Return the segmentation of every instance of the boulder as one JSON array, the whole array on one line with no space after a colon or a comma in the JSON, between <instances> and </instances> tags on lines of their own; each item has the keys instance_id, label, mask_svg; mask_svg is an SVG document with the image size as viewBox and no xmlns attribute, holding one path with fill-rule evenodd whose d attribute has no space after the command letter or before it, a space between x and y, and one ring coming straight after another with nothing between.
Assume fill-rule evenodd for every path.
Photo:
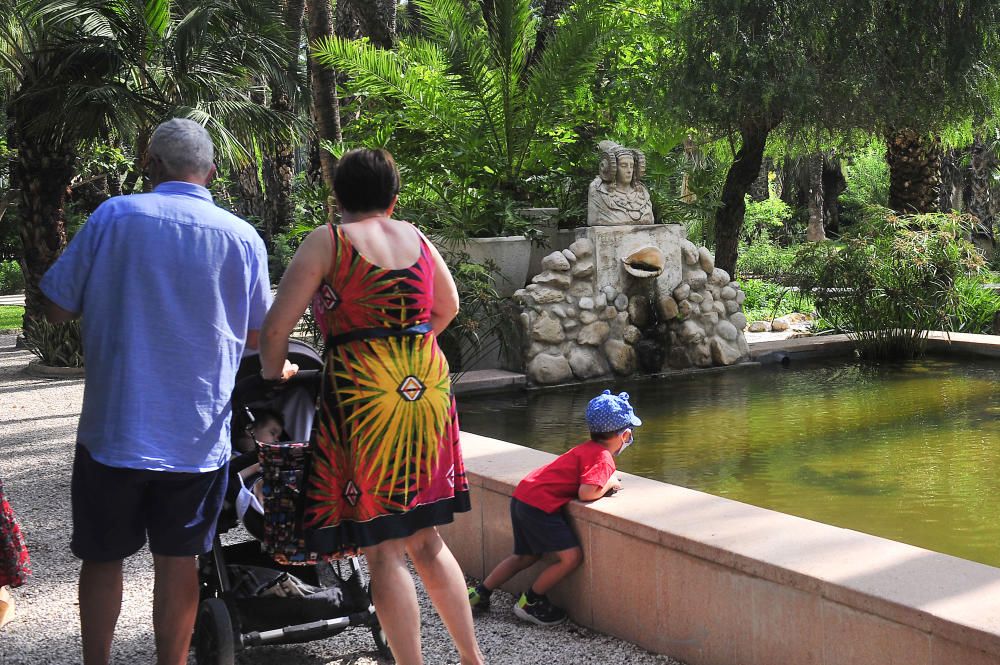
<instances>
[{"instance_id":1,"label":"boulder","mask_svg":"<svg viewBox=\"0 0 1000 665\"><path fill-rule=\"evenodd\" d=\"M743 312L738 312L729 317L729 321L739 330L745 329L747 325L747 318Z\"/></svg>"},{"instance_id":2,"label":"boulder","mask_svg":"<svg viewBox=\"0 0 1000 665\"><path fill-rule=\"evenodd\" d=\"M593 250L593 243L587 238L581 238L573 242L569 247L569 249L576 257L581 258L590 256Z\"/></svg>"},{"instance_id":3,"label":"boulder","mask_svg":"<svg viewBox=\"0 0 1000 665\"><path fill-rule=\"evenodd\" d=\"M602 293L598 293L594 299L594 305L595 309L600 309L607 306L608 300L606 296Z\"/></svg>"},{"instance_id":4,"label":"boulder","mask_svg":"<svg viewBox=\"0 0 1000 665\"><path fill-rule=\"evenodd\" d=\"M720 295L723 300L735 300L737 293L736 289L735 289L730 286L727 286L721 289Z\"/></svg>"},{"instance_id":5,"label":"boulder","mask_svg":"<svg viewBox=\"0 0 1000 665\"><path fill-rule=\"evenodd\" d=\"M699 304L704 301L704 296L699 292L692 292L688 297L691 303Z\"/></svg>"},{"instance_id":6,"label":"boulder","mask_svg":"<svg viewBox=\"0 0 1000 665\"><path fill-rule=\"evenodd\" d=\"M563 255L570 263L577 261L577 256L572 252L568 248L561 251Z\"/></svg>"},{"instance_id":7,"label":"boulder","mask_svg":"<svg viewBox=\"0 0 1000 665\"><path fill-rule=\"evenodd\" d=\"M609 321L614 319L617 317L618 313L617 309L612 306L607 306L603 311L600 316L601 319Z\"/></svg>"},{"instance_id":8,"label":"boulder","mask_svg":"<svg viewBox=\"0 0 1000 665\"><path fill-rule=\"evenodd\" d=\"M629 302L628 297L624 294L618 294L618 296L613 300L615 308L619 311L624 311L628 308Z\"/></svg>"},{"instance_id":9,"label":"boulder","mask_svg":"<svg viewBox=\"0 0 1000 665\"><path fill-rule=\"evenodd\" d=\"M609 370L607 362L603 357L596 349L589 347L576 347L570 352L568 362L573 373L578 379L589 379L609 374Z\"/></svg>"},{"instance_id":10,"label":"boulder","mask_svg":"<svg viewBox=\"0 0 1000 665\"><path fill-rule=\"evenodd\" d=\"M532 283L541 285L554 287L562 289L569 287L572 280L569 274L562 272L557 272L548 270L537 275L532 278Z\"/></svg>"},{"instance_id":11,"label":"boulder","mask_svg":"<svg viewBox=\"0 0 1000 665\"><path fill-rule=\"evenodd\" d=\"M605 321L596 321L585 326L581 329L577 339L578 343L584 345L597 346L603 343L610 333L610 327Z\"/></svg>"},{"instance_id":12,"label":"boulder","mask_svg":"<svg viewBox=\"0 0 1000 665\"><path fill-rule=\"evenodd\" d=\"M734 300L725 300L724 305L726 314L734 314L740 310L740 305Z\"/></svg>"},{"instance_id":13,"label":"boulder","mask_svg":"<svg viewBox=\"0 0 1000 665\"><path fill-rule=\"evenodd\" d=\"M747 329L748 332L754 333L758 333L769 332L771 328L769 323L765 321L755 321L750 323Z\"/></svg>"},{"instance_id":14,"label":"boulder","mask_svg":"<svg viewBox=\"0 0 1000 665\"><path fill-rule=\"evenodd\" d=\"M683 260L686 265L694 265L699 263L699 251L697 246L689 240L685 239L681 241L681 251Z\"/></svg>"},{"instance_id":15,"label":"boulder","mask_svg":"<svg viewBox=\"0 0 1000 665\"><path fill-rule=\"evenodd\" d=\"M788 322L779 318L780 319L774 319L771 323L771 332L783 332L788 330L790 326Z\"/></svg>"},{"instance_id":16,"label":"boulder","mask_svg":"<svg viewBox=\"0 0 1000 665\"><path fill-rule=\"evenodd\" d=\"M746 298L746 294L742 290L738 290L735 299L738 304L742 304Z\"/></svg>"},{"instance_id":17,"label":"boulder","mask_svg":"<svg viewBox=\"0 0 1000 665\"><path fill-rule=\"evenodd\" d=\"M637 343L641 339L642 335L640 329L633 325L629 325L624 328L622 335L623 340L627 343L633 345Z\"/></svg>"},{"instance_id":18,"label":"boulder","mask_svg":"<svg viewBox=\"0 0 1000 665\"><path fill-rule=\"evenodd\" d=\"M707 274L711 274L715 267L714 258L710 251L705 247L700 247L698 250L698 262L702 270Z\"/></svg>"},{"instance_id":19,"label":"boulder","mask_svg":"<svg viewBox=\"0 0 1000 665\"><path fill-rule=\"evenodd\" d=\"M584 296L580 298L578 302L578 307L582 310L593 310L595 305L593 298Z\"/></svg>"},{"instance_id":20,"label":"boulder","mask_svg":"<svg viewBox=\"0 0 1000 665\"><path fill-rule=\"evenodd\" d=\"M544 270L551 271L564 272L570 270L570 261L563 255L561 251L555 251L543 258L541 262L541 268Z\"/></svg>"},{"instance_id":21,"label":"boulder","mask_svg":"<svg viewBox=\"0 0 1000 665\"><path fill-rule=\"evenodd\" d=\"M710 283L720 287L728 286L730 280L730 276L728 272L720 268L714 268L710 273L710 277L709 279Z\"/></svg>"},{"instance_id":22,"label":"boulder","mask_svg":"<svg viewBox=\"0 0 1000 665\"><path fill-rule=\"evenodd\" d=\"M688 272L684 280L689 284L691 289L695 291L700 291L704 289L706 285L708 276L706 272L702 270L695 269Z\"/></svg>"},{"instance_id":23,"label":"boulder","mask_svg":"<svg viewBox=\"0 0 1000 665\"><path fill-rule=\"evenodd\" d=\"M529 377L535 384L553 384L565 382L572 378L573 372L565 356L543 353L534 357L528 364L526 370Z\"/></svg>"},{"instance_id":24,"label":"boulder","mask_svg":"<svg viewBox=\"0 0 1000 665\"><path fill-rule=\"evenodd\" d=\"M527 293L532 297L537 304L547 304L561 302L564 298L564 294L561 290L537 284L531 284L526 289Z\"/></svg>"},{"instance_id":25,"label":"boulder","mask_svg":"<svg viewBox=\"0 0 1000 665\"><path fill-rule=\"evenodd\" d=\"M567 292L568 295L576 297L593 297L594 293L593 286L589 280L574 280Z\"/></svg>"},{"instance_id":26,"label":"boulder","mask_svg":"<svg viewBox=\"0 0 1000 665\"><path fill-rule=\"evenodd\" d=\"M607 285L601 289L602 293L606 296L608 302L613 302L617 296L618 292L613 286Z\"/></svg>"},{"instance_id":27,"label":"boulder","mask_svg":"<svg viewBox=\"0 0 1000 665\"><path fill-rule=\"evenodd\" d=\"M611 339L604 344L604 352L611 367L615 373L623 376L632 374L635 370L637 365L637 357L634 348L621 340Z\"/></svg>"},{"instance_id":28,"label":"boulder","mask_svg":"<svg viewBox=\"0 0 1000 665\"><path fill-rule=\"evenodd\" d=\"M557 343L562 342L565 338L561 324L559 320L549 312L542 312L542 314L536 319L531 328L531 336L532 340L545 343Z\"/></svg>"},{"instance_id":29,"label":"boulder","mask_svg":"<svg viewBox=\"0 0 1000 665\"><path fill-rule=\"evenodd\" d=\"M738 337L739 333L735 326L730 321L722 320L717 323L715 329L715 333L722 339L733 343Z\"/></svg>"},{"instance_id":30,"label":"boulder","mask_svg":"<svg viewBox=\"0 0 1000 665\"><path fill-rule=\"evenodd\" d=\"M727 366L735 364L740 360L742 355L737 347L726 342L717 337L712 339L710 344L712 360L716 365Z\"/></svg>"},{"instance_id":31,"label":"boulder","mask_svg":"<svg viewBox=\"0 0 1000 665\"><path fill-rule=\"evenodd\" d=\"M679 302L687 299L691 292L691 286L687 283L683 283L676 287L673 291L673 296L675 300Z\"/></svg>"},{"instance_id":32,"label":"boulder","mask_svg":"<svg viewBox=\"0 0 1000 665\"><path fill-rule=\"evenodd\" d=\"M594 265L592 260L579 260L573 264L571 271L572 277L583 279L591 276L594 271Z\"/></svg>"},{"instance_id":33,"label":"boulder","mask_svg":"<svg viewBox=\"0 0 1000 665\"><path fill-rule=\"evenodd\" d=\"M579 318L579 322L585 325L590 324L598 320L597 314L590 310L584 310L580 312Z\"/></svg>"},{"instance_id":34,"label":"boulder","mask_svg":"<svg viewBox=\"0 0 1000 665\"><path fill-rule=\"evenodd\" d=\"M661 320L665 321L675 318L679 312L678 305L672 296L665 296L658 301L658 310Z\"/></svg>"}]
</instances>

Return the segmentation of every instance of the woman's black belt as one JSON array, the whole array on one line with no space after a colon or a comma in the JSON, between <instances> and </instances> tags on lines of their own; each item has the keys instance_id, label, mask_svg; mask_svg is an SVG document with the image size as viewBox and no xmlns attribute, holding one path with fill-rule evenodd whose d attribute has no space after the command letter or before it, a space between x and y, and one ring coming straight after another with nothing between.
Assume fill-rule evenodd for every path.
<instances>
[{"instance_id":1,"label":"woman's black belt","mask_svg":"<svg viewBox=\"0 0 1000 665\"><path fill-rule=\"evenodd\" d=\"M404 328L397 329L382 327L357 329L341 334L327 336L326 343L328 347L361 340L407 336L424 335L432 331L431 323L427 322Z\"/></svg>"}]
</instances>

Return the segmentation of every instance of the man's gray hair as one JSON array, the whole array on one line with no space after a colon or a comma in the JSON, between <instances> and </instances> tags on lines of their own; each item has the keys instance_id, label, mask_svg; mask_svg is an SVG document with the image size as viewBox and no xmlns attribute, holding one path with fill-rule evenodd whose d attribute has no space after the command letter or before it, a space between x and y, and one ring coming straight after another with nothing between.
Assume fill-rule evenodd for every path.
<instances>
[{"instance_id":1,"label":"man's gray hair","mask_svg":"<svg viewBox=\"0 0 1000 665\"><path fill-rule=\"evenodd\" d=\"M208 173L214 162L214 150L211 138L203 126L194 121L182 118L174 118L159 125L152 134L148 147L149 154L154 155L160 159L167 174L171 176L202 176Z\"/></svg>"}]
</instances>

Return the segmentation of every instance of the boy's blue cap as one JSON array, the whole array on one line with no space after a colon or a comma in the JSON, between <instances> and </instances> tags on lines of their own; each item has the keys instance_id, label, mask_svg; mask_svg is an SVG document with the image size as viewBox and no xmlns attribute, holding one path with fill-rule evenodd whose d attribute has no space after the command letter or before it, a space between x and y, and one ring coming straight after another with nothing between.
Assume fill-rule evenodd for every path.
<instances>
[{"instance_id":1,"label":"boy's blue cap","mask_svg":"<svg viewBox=\"0 0 1000 665\"><path fill-rule=\"evenodd\" d=\"M642 425L642 421L636 416L630 403L628 393L623 392L616 396L611 394L609 390L604 390L601 394L591 400L588 405L586 412L586 419L589 430L595 433L611 432Z\"/></svg>"}]
</instances>

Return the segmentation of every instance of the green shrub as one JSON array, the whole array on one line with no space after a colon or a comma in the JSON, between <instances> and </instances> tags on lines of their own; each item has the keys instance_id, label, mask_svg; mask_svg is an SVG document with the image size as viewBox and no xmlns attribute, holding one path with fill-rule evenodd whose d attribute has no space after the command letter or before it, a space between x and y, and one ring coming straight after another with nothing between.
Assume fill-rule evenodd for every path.
<instances>
[{"instance_id":1,"label":"green shrub","mask_svg":"<svg viewBox=\"0 0 1000 665\"><path fill-rule=\"evenodd\" d=\"M842 219L845 224L851 224L862 221L865 216L865 208L872 205L883 207L888 206L889 178L889 171L885 156L885 146L877 140L850 156L844 169L847 182L847 187L840 198L842 209Z\"/></svg>"},{"instance_id":2,"label":"green shrub","mask_svg":"<svg viewBox=\"0 0 1000 665\"><path fill-rule=\"evenodd\" d=\"M765 240L775 238L778 233L784 229L793 216L793 211L781 198L771 197L763 201L754 201L747 196L742 237L752 244L761 239Z\"/></svg>"},{"instance_id":3,"label":"green shrub","mask_svg":"<svg viewBox=\"0 0 1000 665\"><path fill-rule=\"evenodd\" d=\"M24 290L25 283L19 262L14 260L0 261L0 293L5 295L20 292Z\"/></svg>"},{"instance_id":4,"label":"green shrub","mask_svg":"<svg viewBox=\"0 0 1000 665\"><path fill-rule=\"evenodd\" d=\"M23 335L26 347L46 365L56 367L83 367L84 363L80 322L78 319L64 324L51 324L42 319L35 319L25 326Z\"/></svg>"},{"instance_id":5,"label":"green shrub","mask_svg":"<svg viewBox=\"0 0 1000 665\"><path fill-rule=\"evenodd\" d=\"M983 334L993 334L993 323L994 317L1000 310L1000 293L992 289L984 288L984 281L975 277L963 276L956 280L957 301L952 310L948 312L948 330L956 332Z\"/></svg>"},{"instance_id":6,"label":"green shrub","mask_svg":"<svg viewBox=\"0 0 1000 665\"><path fill-rule=\"evenodd\" d=\"M796 254L795 247L783 248L764 238L750 244L740 243L737 264L737 272L738 276L744 276L781 281L790 273Z\"/></svg>"},{"instance_id":7,"label":"green shrub","mask_svg":"<svg viewBox=\"0 0 1000 665\"><path fill-rule=\"evenodd\" d=\"M762 320L768 321L795 312L799 312L809 314L813 312L815 306L812 297L790 287L768 281L753 279L739 279L740 287L747 296L743 304L743 311L749 321Z\"/></svg>"},{"instance_id":8,"label":"green shrub","mask_svg":"<svg viewBox=\"0 0 1000 665\"><path fill-rule=\"evenodd\" d=\"M952 214L930 214L897 216L888 211L870 208L861 222L842 237L843 244L817 243L803 246L795 266L798 286L815 296L817 310L821 316L853 337L862 356L874 360L912 357L923 352L927 331L949 327L949 313L959 310L959 281L963 276L980 270L985 262L967 239L973 218Z\"/></svg>"}]
</instances>

